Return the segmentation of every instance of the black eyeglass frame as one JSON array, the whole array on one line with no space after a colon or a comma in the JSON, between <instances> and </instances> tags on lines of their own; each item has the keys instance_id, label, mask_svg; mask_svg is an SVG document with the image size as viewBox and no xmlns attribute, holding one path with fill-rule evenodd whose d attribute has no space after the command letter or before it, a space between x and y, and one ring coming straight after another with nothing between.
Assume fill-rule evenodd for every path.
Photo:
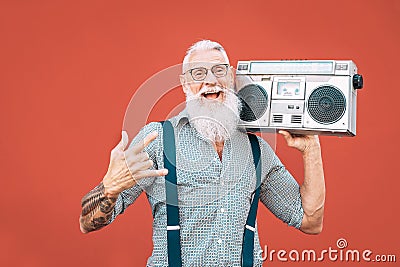
<instances>
[{"instance_id":1,"label":"black eyeglass frame","mask_svg":"<svg viewBox=\"0 0 400 267\"><path fill-rule=\"evenodd\" d=\"M188 70L184 73L183 73L184 75L189 72L190 73L193 80L196 81L204 81L208 74L208 70L211 70L212 74L217 78L221 78L226 76L228 72L230 65L226 63L222 63L224 64L217 64L211 67L211 69L208 69L204 67L199 67ZM204 78L200 79L196 79L191 72L201 69L205 71ZM223 75L216 75L215 72L215 68L220 66L224 66L225 67L225 71Z\"/></svg>"}]
</instances>

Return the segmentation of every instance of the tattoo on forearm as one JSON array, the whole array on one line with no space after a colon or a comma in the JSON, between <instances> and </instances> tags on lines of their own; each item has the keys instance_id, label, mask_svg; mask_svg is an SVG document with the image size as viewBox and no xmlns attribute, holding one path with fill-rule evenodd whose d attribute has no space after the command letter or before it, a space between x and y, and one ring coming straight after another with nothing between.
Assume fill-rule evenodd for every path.
<instances>
[{"instance_id":1,"label":"tattoo on forearm","mask_svg":"<svg viewBox=\"0 0 400 267\"><path fill-rule=\"evenodd\" d=\"M113 210L116 200L115 198L105 198L104 200L100 202L100 211L106 214L110 213Z\"/></svg>"},{"instance_id":2,"label":"tattoo on forearm","mask_svg":"<svg viewBox=\"0 0 400 267\"><path fill-rule=\"evenodd\" d=\"M116 198L106 197L104 192L104 187L103 183L101 183L83 197L81 205L82 205L81 222L82 228L88 232L97 230L109 224L116 202Z\"/></svg>"},{"instance_id":3,"label":"tattoo on forearm","mask_svg":"<svg viewBox=\"0 0 400 267\"><path fill-rule=\"evenodd\" d=\"M86 205L89 202L93 201L93 199L98 197L98 196L103 194L104 187L102 183L101 183L98 185L86 195L83 197L82 202L82 207Z\"/></svg>"}]
</instances>

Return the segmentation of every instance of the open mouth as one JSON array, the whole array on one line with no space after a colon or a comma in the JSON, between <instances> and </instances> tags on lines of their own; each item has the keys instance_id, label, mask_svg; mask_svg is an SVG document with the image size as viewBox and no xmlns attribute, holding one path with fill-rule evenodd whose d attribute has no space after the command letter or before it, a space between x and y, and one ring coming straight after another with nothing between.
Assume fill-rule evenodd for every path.
<instances>
[{"instance_id":1,"label":"open mouth","mask_svg":"<svg viewBox=\"0 0 400 267\"><path fill-rule=\"evenodd\" d=\"M216 92L207 92L200 94L204 97L208 99L216 99L223 93L220 91Z\"/></svg>"}]
</instances>

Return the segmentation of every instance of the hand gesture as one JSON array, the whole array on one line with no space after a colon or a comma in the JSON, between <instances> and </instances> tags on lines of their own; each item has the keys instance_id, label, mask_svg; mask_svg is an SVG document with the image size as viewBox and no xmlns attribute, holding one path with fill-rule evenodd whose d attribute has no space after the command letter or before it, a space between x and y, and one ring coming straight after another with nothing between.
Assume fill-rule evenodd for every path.
<instances>
[{"instance_id":1,"label":"hand gesture","mask_svg":"<svg viewBox=\"0 0 400 267\"><path fill-rule=\"evenodd\" d=\"M109 168L103 180L105 195L109 197L116 197L124 190L133 187L137 182L137 181L146 177L163 176L169 173L167 169L154 170L150 169L153 165L153 161L149 157L149 156L144 150L158 135L157 131L149 134L141 141L135 145L127 149L128 141L128 135L124 130L122 133L122 138L120 142L111 152Z\"/></svg>"}]
</instances>

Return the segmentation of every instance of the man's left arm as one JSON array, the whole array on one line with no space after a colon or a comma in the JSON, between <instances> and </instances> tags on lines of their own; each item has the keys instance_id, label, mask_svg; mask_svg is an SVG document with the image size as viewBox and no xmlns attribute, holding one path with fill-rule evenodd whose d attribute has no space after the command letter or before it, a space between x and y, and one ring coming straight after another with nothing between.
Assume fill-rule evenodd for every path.
<instances>
[{"instance_id":1,"label":"man's left arm","mask_svg":"<svg viewBox=\"0 0 400 267\"><path fill-rule=\"evenodd\" d=\"M317 234L322 231L324 210L325 192L325 185L323 168L320 144L319 141L318 136L314 135L308 135L299 137L295 137L285 131L279 131L279 133L283 135L287 142L288 146L298 149L302 153L304 165L304 181L300 188L301 200L304 213L300 230L308 234Z\"/></svg>"}]
</instances>

